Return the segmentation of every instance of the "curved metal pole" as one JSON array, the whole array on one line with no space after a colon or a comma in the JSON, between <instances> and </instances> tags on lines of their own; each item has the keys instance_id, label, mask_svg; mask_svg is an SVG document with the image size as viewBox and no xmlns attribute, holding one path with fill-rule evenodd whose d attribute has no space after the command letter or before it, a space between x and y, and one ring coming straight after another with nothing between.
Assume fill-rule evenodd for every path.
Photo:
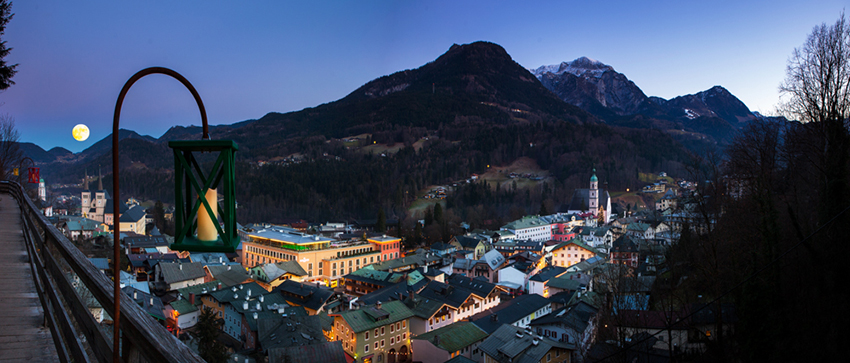
<instances>
[{"instance_id":1,"label":"curved metal pole","mask_svg":"<svg viewBox=\"0 0 850 363\"><path fill-rule=\"evenodd\" d=\"M28 161L32 164L31 165L35 166L35 164L33 160L29 157L25 157L21 159L19 163L18 174L18 184L20 184L21 183L22 169L23 164L25 160L30 160Z\"/></svg>"},{"instance_id":2,"label":"curved metal pole","mask_svg":"<svg viewBox=\"0 0 850 363\"><path fill-rule=\"evenodd\" d=\"M115 108L113 120L112 147L113 173L113 223L114 227L113 248L114 307L112 316L114 321L113 348L113 363L120 363L120 331L119 327L120 311L120 246L119 195L119 165L118 156L119 138L118 140L120 111L126 94L134 83L143 77L152 74L162 74L170 76L181 82L192 94L199 108L201 114L203 133L202 138L208 140L209 136L207 116L203 103L198 93L188 80L178 73L170 69L162 67L151 67L142 70L133 75L125 84L119 94Z\"/></svg>"}]
</instances>

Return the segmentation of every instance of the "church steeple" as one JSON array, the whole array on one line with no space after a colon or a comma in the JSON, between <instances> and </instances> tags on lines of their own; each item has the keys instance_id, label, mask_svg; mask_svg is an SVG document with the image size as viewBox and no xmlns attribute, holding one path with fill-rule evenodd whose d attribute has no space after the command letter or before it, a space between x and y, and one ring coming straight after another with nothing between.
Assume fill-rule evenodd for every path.
<instances>
[{"instance_id":1,"label":"church steeple","mask_svg":"<svg viewBox=\"0 0 850 363\"><path fill-rule=\"evenodd\" d=\"M590 179L590 185L588 199L588 206L590 211L596 215L598 211L599 207L598 196L599 196L598 191L598 179L595 173L596 171L594 167L592 175Z\"/></svg>"}]
</instances>

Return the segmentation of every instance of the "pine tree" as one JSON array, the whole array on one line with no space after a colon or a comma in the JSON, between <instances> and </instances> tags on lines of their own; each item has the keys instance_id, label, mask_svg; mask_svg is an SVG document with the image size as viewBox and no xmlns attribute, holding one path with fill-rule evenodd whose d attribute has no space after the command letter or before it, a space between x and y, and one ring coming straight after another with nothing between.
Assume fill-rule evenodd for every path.
<instances>
[{"instance_id":1,"label":"pine tree","mask_svg":"<svg viewBox=\"0 0 850 363\"><path fill-rule=\"evenodd\" d=\"M200 316L196 327L199 340L198 345L199 356L209 363L225 363L229 358L225 347L217 338L221 332L221 328L224 320L218 319L212 309L204 308Z\"/></svg>"},{"instance_id":2,"label":"pine tree","mask_svg":"<svg viewBox=\"0 0 850 363\"><path fill-rule=\"evenodd\" d=\"M9 65L6 63L5 58L8 55L12 48L6 48L6 41L1 40L3 35L4 35L6 26L13 17L14 15L11 11L12 3L5 0L0 0L0 90L8 89L12 85L16 83L10 79L16 74L16 71L17 64Z\"/></svg>"}]
</instances>

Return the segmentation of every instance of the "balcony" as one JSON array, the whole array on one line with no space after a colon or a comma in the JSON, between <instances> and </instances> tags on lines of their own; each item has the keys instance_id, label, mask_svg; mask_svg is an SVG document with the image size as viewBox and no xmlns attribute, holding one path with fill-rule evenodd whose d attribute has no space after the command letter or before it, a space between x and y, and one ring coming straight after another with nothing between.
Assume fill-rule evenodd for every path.
<instances>
[{"instance_id":1,"label":"balcony","mask_svg":"<svg viewBox=\"0 0 850 363\"><path fill-rule=\"evenodd\" d=\"M57 360L64 362L114 362L112 325L99 323L94 317L82 295L91 296L102 309L103 321L113 321L110 315L115 305L113 284L107 276L95 268L91 263L72 243L44 218L18 183L0 180L0 226L0 242L3 246L0 262L5 266L12 266L17 275L16 279L0 280L4 295L0 300L0 312L8 312L13 315L0 313L0 318L15 315L17 319L0 319L0 325L7 334L0 333L0 339L13 337L18 342L27 341L24 345L5 340L0 340L0 356L18 361ZM119 360L129 362L204 362L200 357L166 330L125 295L120 301L120 350L117 355ZM21 305L28 301L32 302L29 307Z\"/></svg>"}]
</instances>

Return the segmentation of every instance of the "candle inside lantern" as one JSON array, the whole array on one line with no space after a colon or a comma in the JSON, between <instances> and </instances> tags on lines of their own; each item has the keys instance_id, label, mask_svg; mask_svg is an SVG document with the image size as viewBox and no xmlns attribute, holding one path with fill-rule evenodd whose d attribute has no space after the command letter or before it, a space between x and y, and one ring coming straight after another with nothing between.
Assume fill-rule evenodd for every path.
<instances>
[{"instance_id":1,"label":"candle inside lantern","mask_svg":"<svg viewBox=\"0 0 850 363\"><path fill-rule=\"evenodd\" d=\"M217 193L216 189L209 189L205 195L213 213L212 218L208 213L206 209L202 204L198 212L198 223L197 236L200 241L214 241L218 239L218 234L214 224L212 223L218 223L217 200Z\"/></svg>"}]
</instances>

